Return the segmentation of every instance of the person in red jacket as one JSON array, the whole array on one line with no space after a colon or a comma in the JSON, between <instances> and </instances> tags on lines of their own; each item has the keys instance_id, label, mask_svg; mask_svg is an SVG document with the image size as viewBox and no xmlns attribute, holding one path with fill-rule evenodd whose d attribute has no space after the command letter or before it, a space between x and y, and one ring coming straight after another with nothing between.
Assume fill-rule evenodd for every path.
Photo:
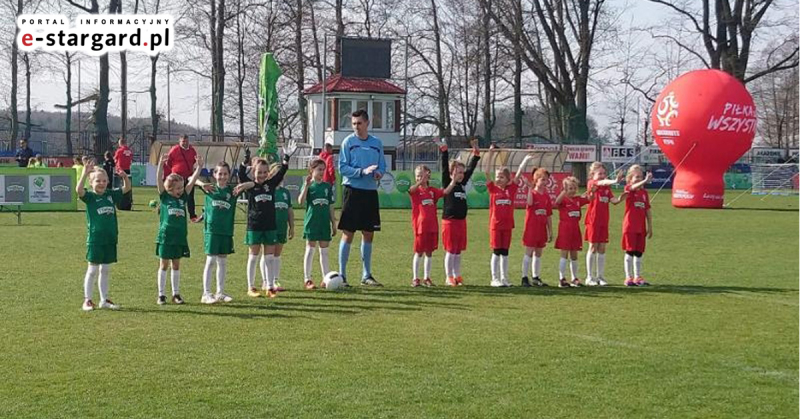
<instances>
[{"instance_id":1,"label":"person in red jacket","mask_svg":"<svg viewBox=\"0 0 800 419\"><path fill-rule=\"evenodd\" d=\"M183 177L186 187L187 180L192 176L194 170L193 168L197 153L195 149L189 143L188 136L184 134L179 137L179 143L171 148L168 153L165 172L167 176L170 174L175 173ZM187 193L189 197L187 204L191 222L202 222L202 218L197 217L195 210L194 191L192 187Z\"/></svg>"},{"instance_id":2,"label":"person in red jacket","mask_svg":"<svg viewBox=\"0 0 800 419\"><path fill-rule=\"evenodd\" d=\"M331 143L325 143L323 149L319 155L319 158L323 160L326 164L325 171L323 175L323 182L330 184L332 187L333 197L332 202L335 202L336 192L336 180L335 169L333 159L333 147Z\"/></svg>"},{"instance_id":3,"label":"person in red jacket","mask_svg":"<svg viewBox=\"0 0 800 419\"><path fill-rule=\"evenodd\" d=\"M127 145L127 140L121 137L118 141L118 148L114 155L114 160L116 163L116 167L124 172L129 175L131 174L131 168L133 153L131 149Z\"/></svg>"}]
</instances>

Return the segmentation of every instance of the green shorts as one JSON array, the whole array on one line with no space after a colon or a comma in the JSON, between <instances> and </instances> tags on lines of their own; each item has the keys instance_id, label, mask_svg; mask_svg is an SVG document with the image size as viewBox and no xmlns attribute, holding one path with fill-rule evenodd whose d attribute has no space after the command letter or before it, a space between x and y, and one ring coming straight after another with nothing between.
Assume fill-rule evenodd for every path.
<instances>
[{"instance_id":1,"label":"green shorts","mask_svg":"<svg viewBox=\"0 0 800 419\"><path fill-rule=\"evenodd\" d=\"M247 245L257 245L261 244L268 245L284 244L287 243L287 233L284 231L273 230L265 231L253 231L249 230L246 232L245 243Z\"/></svg>"},{"instance_id":2,"label":"green shorts","mask_svg":"<svg viewBox=\"0 0 800 419\"><path fill-rule=\"evenodd\" d=\"M188 246L180 245L175 245L156 243L156 255L161 259L170 259L168 260L186 258L190 257L190 251Z\"/></svg>"},{"instance_id":3,"label":"green shorts","mask_svg":"<svg viewBox=\"0 0 800 419\"><path fill-rule=\"evenodd\" d=\"M321 229L315 230L305 229L303 235L303 239L309 241L325 241L330 242L332 239L330 226L326 229Z\"/></svg>"},{"instance_id":4,"label":"green shorts","mask_svg":"<svg viewBox=\"0 0 800 419\"><path fill-rule=\"evenodd\" d=\"M226 255L234 253L233 237L231 236L216 234L212 234L206 233L204 239L204 250L207 255Z\"/></svg>"},{"instance_id":5,"label":"green shorts","mask_svg":"<svg viewBox=\"0 0 800 419\"><path fill-rule=\"evenodd\" d=\"M87 247L86 259L89 263L96 264L108 264L117 262L117 244L88 244Z\"/></svg>"}]
</instances>

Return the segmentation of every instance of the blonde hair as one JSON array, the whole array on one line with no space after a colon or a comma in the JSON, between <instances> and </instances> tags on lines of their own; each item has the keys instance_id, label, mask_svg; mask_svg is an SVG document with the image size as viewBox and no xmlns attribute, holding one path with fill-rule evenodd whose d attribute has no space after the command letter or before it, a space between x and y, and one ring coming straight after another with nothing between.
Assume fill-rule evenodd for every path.
<instances>
[{"instance_id":1,"label":"blonde hair","mask_svg":"<svg viewBox=\"0 0 800 419\"><path fill-rule=\"evenodd\" d=\"M503 167L501 168L497 168L495 169L495 173L499 173L498 172L502 173L507 177L510 179L511 178L510 171L507 167Z\"/></svg>"},{"instance_id":2,"label":"blonde hair","mask_svg":"<svg viewBox=\"0 0 800 419\"><path fill-rule=\"evenodd\" d=\"M429 173L432 171L426 166L427 165L421 164L417 166L416 165L415 171L421 171Z\"/></svg>"},{"instance_id":3,"label":"blonde hair","mask_svg":"<svg viewBox=\"0 0 800 419\"><path fill-rule=\"evenodd\" d=\"M630 166L627 172L626 177L626 183L630 183L630 180L637 171L643 176L644 174L644 169L639 164L635 164L631 166Z\"/></svg>"},{"instance_id":4,"label":"blonde hair","mask_svg":"<svg viewBox=\"0 0 800 419\"><path fill-rule=\"evenodd\" d=\"M90 181L91 181L97 177L97 176L102 174L103 175L108 179L108 175L106 171L101 167L97 166L94 166L91 170L90 168L89 177Z\"/></svg>"},{"instance_id":5,"label":"blonde hair","mask_svg":"<svg viewBox=\"0 0 800 419\"><path fill-rule=\"evenodd\" d=\"M565 190L569 185L573 185L577 188L579 184L579 183L577 178L573 176L568 176L562 181L562 185Z\"/></svg>"},{"instance_id":6,"label":"blonde hair","mask_svg":"<svg viewBox=\"0 0 800 419\"><path fill-rule=\"evenodd\" d=\"M597 171L600 169L604 169L605 171L605 167L604 164L598 161L595 161L590 165L589 170L589 174L592 175Z\"/></svg>"},{"instance_id":7,"label":"blonde hair","mask_svg":"<svg viewBox=\"0 0 800 419\"><path fill-rule=\"evenodd\" d=\"M165 182L165 187L166 189L170 189L175 183L179 183L182 184L184 180L184 178L180 175L176 173L170 173L166 178L164 182Z\"/></svg>"}]
</instances>

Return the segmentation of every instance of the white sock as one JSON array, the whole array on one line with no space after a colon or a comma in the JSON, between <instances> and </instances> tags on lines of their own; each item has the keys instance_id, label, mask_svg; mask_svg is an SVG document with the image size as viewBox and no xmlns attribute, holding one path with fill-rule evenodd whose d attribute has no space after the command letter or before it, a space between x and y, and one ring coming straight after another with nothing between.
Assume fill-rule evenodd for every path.
<instances>
[{"instance_id":1,"label":"white sock","mask_svg":"<svg viewBox=\"0 0 800 419\"><path fill-rule=\"evenodd\" d=\"M431 278L431 274L432 256L427 256L427 254L424 258L424 277L425 279L429 279Z\"/></svg>"},{"instance_id":2,"label":"white sock","mask_svg":"<svg viewBox=\"0 0 800 419\"><path fill-rule=\"evenodd\" d=\"M418 272L419 272L420 256L416 252L413 254L412 263L412 271L413 279L419 279Z\"/></svg>"},{"instance_id":3,"label":"white sock","mask_svg":"<svg viewBox=\"0 0 800 419\"><path fill-rule=\"evenodd\" d=\"M216 275L217 287L217 294L224 294L224 289L226 276L227 266L227 257L218 256L216 257L217 269Z\"/></svg>"},{"instance_id":4,"label":"white sock","mask_svg":"<svg viewBox=\"0 0 800 419\"><path fill-rule=\"evenodd\" d=\"M522 277L528 277L530 269L531 263L531 256L525 254L523 255L522 268Z\"/></svg>"},{"instance_id":5,"label":"white sock","mask_svg":"<svg viewBox=\"0 0 800 419\"><path fill-rule=\"evenodd\" d=\"M97 265L89 264L85 275L84 282L84 298L91 301L93 292L94 280L99 272L99 266Z\"/></svg>"},{"instance_id":6,"label":"white sock","mask_svg":"<svg viewBox=\"0 0 800 419\"><path fill-rule=\"evenodd\" d=\"M314 252L314 247L307 245L305 249L304 260L304 281L310 281L312 276L312 267Z\"/></svg>"},{"instance_id":7,"label":"white sock","mask_svg":"<svg viewBox=\"0 0 800 419\"><path fill-rule=\"evenodd\" d=\"M533 264L533 270L532 274L534 278L539 278L540 276L541 262L541 257L535 254L532 256Z\"/></svg>"},{"instance_id":8,"label":"white sock","mask_svg":"<svg viewBox=\"0 0 800 419\"><path fill-rule=\"evenodd\" d=\"M180 270L175 270L174 268L171 272L171 282L172 292L173 296L180 294L179 290L180 282Z\"/></svg>"},{"instance_id":9,"label":"white sock","mask_svg":"<svg viewBox=\"0 0 800 419\"><path fill-rule=\"evenodd\" d=\"M212 277L212 273L214 265L216 261L216 256L211 255L207 255L206 262L204 267L203 276L203 295L211 293Z\"/></svg>"},{"instance_id":10,"label":"white sock","mask_svg":"<svg viewBox=\"0 0 800 419\"><path fill-rule=\"evenodd\" d=\"M633 271L633 256L629 255L630 254L625 253L624 258L624 264L625 278L628 279L633 279L633 275L632 277Z\"/></svg>"},{"instance_id":11,"label":"white sock","mask_svg":"<svg viewBox=\"0 0 800 419\"><path fill-rule=\"evenodd\" d=\"M455 276L454 265L455 261L454 260L454 255L448 252L445 252L444 260L444 264L445 272L447 277L453 277ZM416 268L415 271L416 273Z\"/></svg>"},{"instance_id":12,"label":"white sock","mask_svg":"<svg viewBox=\"0 0 800 419\"><path fill-rule=\"evenodd\" d=\"M255 277L256 273L256 266L258 263L259 255L248 254L247 277L248 285L248 290L252 289L254 286Z\"/></svg>"},{"instance_id":13,"label":"white sock","mask_svg":"<svg viewBox=\"0 0 800 419\"><path fill-rule=\"evenodd\" d=\"M165 296L166 279L167 271L159 268L158 273L157 279L158 291L158 295L161 296Z\"/></svg>"},{"instance_id":14,"label":"white sock","mask_svg":"<svg viewBox=\"0 0 800 419\"><path fill-rule=\"evenodd\" d=\"M277 255L273 255L272 264L271 269L272 267L273 274L272 274L274 282L277 284L278 280L279 282L281 267L281 257Z\"/></svg>"},{"instance_id":15,"label":"white sock","mask_svg":"<svg viewBox=\"0 0 800 419\"><path fill-rule=\"evenodd\" d=\"M499 280L499 270L500 260L499 255L492 253L491 260L491 268L490 266L492 280L493 282Z\"/></svg>"},{"instance_id":16,"label":"white sock","mask_svg":"<svg viewBox=\"0 0 800 419\"><path fill-rule=\"evenodd\" d=\"M460 277L461 275L461 254L459 253L454 255L454 272L453 272L455 277Z\"/></svg>"},{"instance_id":17,"label":"white sock","mask_svg":"<svg viewBox=\"0 0 800 419\"><path fill-rule=\"evenodd\" d=\"M500 255L500 274L501 280L505 283L509 282L508 281L508 275L507 277L508 269L508 256L504 255Z\"/></svg>"},{"instance_id":18,"label":"white sock","mask_svg":"<svg viewBox=\"0 0 800 419\"><path fill-rule=\"evenodd\" d=\"M110 264L101 264L99 271L99 283L100 301L105 302L108 298L108 292L110 276Z\"/></svg>"},{"instance_id":19,"label":"white sock","mask_svg":"<svg viewBox=\"0 0 800 419\"><path fill-rule=\"evenodd\" d=\"M329 248L319 248L319 261L321 269L322 278L324 278L330 270L329 265Z\"/></svg>"},{"instance_id":20,"label":"white sock","mask_svg":"<svg viewBox=\"0 0 800 419\"><path fill-rule=\"evenodd\" d=\"M266 276L266 284L267 288L271 289L275 289L274 263L273 265L274 258L274 254L265 254L262 260L265 266Z\"/></svg>"},{"instance_id":21,"label":"white sock","mask_svg":"<svg viewBox=\"0 0 800 419\"><path fill-rule=\"evenodd\" d=\"M642 276L642 257L635 257L634 255L633 260L633 270L634 278L641 278ZM102 276L102 272L101 270L101 274Z\"/></svg>"},{"instance_id":22,"label":"white sock","mask_svg":"<svg viewBox=\"0 0 800 419\"><path fill-rule=\"evenodd\" d=\"M593 274L595 271L595 257L596 253L590 250L586 252L587 280L593 278Z\"/></svg>"},{"instance_id":23,"label":"white sock","mask_svg":"<svg viewBox=\"0 0 800 419\"><path fill-rule=\"evenodd\" d=\"M566 270L568 262L567 258L562 257L560 258L559 267L559 274L560 278L558 279L566 279Z\"/></svg>"},{"instance_id":24,"label":"white sock","mask_svg":"<svg viewBox=\"0 0 800 419\"><path fill-rule=\"evenodd\" d=\"M598 253L597 256L597 277L600 278L605 278L604 271L605 273L605 253Z\"/></svg>"},{"instance_id":25,"label":"white sock","mask_svg":"<svg viewBox=\"0 0 800 419\"><path fill-rule=\"evenodd\" d=\"M265 252L260 259L260 267L262 278L262 287L268 286L269 270L267 254Z\"/></svg>"},{"instance_id":26,"label":"white sock","mask_svg":"<svg viewBox=\"0 0 800 419\"><path fill-rule=\"evenodd\" d=\"M578 269L579 269L578 261L576 260L570 260L570 270L572 275L572 279L578 279L579 277L579 273Z\"/></svg>"}]
</instances>

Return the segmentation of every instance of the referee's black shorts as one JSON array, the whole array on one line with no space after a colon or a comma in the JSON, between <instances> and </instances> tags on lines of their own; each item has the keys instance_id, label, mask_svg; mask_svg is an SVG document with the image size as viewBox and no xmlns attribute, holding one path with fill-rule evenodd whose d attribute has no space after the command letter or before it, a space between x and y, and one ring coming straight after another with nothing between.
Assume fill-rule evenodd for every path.
<instances>
[{"instance_id":1,"label":"referee's black shorts","mask_svg":"<svg viewBox=\"0 0 800 419\"><path fill-rule=\"evenodd\" d=\"M342 208L338 226L338 230L351 231L364 231L369 232L380 231L381 227L378 192L375 190L368 190L353 188L348 185L343 185L342 196Z\"/></svg>"}]
</instances>

